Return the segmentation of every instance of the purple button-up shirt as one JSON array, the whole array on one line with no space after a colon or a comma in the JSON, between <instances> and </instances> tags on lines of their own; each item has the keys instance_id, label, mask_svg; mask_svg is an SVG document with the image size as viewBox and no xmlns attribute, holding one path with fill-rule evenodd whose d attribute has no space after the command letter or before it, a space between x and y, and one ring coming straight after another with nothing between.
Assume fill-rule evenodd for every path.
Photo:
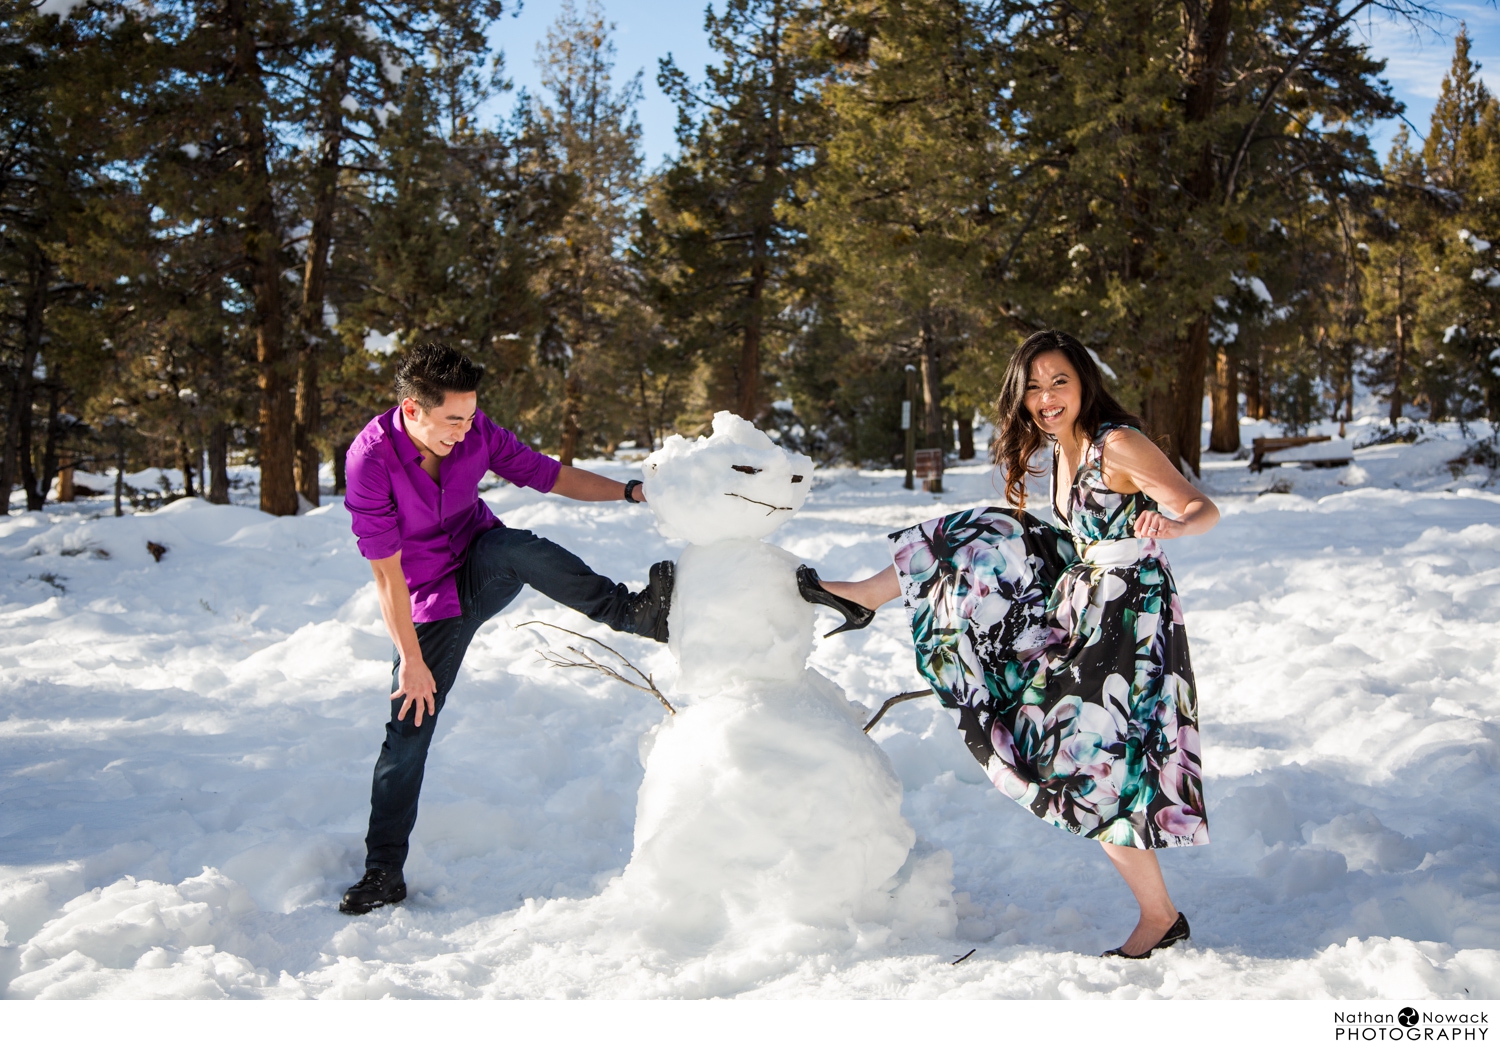
<instances>
[{"instance_id":1,"label":"purple button-up shirt","mask_svg":"<svg viewBox=\"0 0 1500 1050\"><path fill-rule=\"evenodd\" d=\"M442 461L437 482L422 467L422 456L399 420L399 406L373 419L349 447L346 459L346 498L360 554L373 561L401 553L401 567L411 595L413 621L427 622L461 615L455 575L473 538L501 524L478 494L478 484L489 469L507 481L548 493L559 475L560 463L526 446L479 411L469 432Z\"/></svg>"}]
</instances>

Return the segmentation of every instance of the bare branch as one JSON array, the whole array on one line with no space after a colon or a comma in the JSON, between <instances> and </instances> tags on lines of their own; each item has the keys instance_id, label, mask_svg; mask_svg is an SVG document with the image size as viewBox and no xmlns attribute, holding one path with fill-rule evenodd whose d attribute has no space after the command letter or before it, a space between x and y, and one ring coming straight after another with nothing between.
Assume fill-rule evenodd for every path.
<instances>
[{"instance_id":1,"label":"bare branch","mask_svg":"<svg viewBox=\"0 0 1500 1050\"><path fill-rule=\"evenodd\" d=\"M1298 71L1314 49L1355 18L1360 11L1371 6L1374 0L1362 0L1343 13L1333 8L1334 17L1315 30L1279 72L1278 76L1267 88L1256 113L1245 128L1233 156L1225 182L1224 201L1228 202L1233 198L1240 171L1258 127L1289 78Z\"/></svg>"},{"instance_id":2,"label":"bare branch","mask_svg":"<svg viewBox=\"0 0 1500 1050\"><path fill-rule=\"evenodd\" d=\"M901 693L886 700L878 711L864 727L863 732L867 734L885 715L892 707L901 702L934 693L932 688L921 690Z\"/></svg>"},{"instance_id":3,"label":"bare branch","mask_svg":"<svg viewBox=\"0 0 1500 1050\"><path fill-rule=\"evenodd\" d=\"M794 508L777 506L760 501L752 499L736 493L725 493L725 495L741 499L754 504L768 508L767 516L778 511L791 510Z\"/></svg>"},{"instance_id":4,"label":"bare branch","mask_svg":"<svg viewBox=\"0 0 1500 1050\"><path fill-rule=\"evenodd\" d=\"M620 652L595 638L543 621L527 621L515 627L541 626L559 631L600 647L621 661L640 681L633 681L621 671L602 662L575 646L566 647L568 652L575 654L573 659L551 650L544 652L538 649L537 653L554 666L561 668L581 668L593 670L627 686L654 695L670 714L676 715L675 709L655 684L653 676L642 671Z\"/></svg>"}]
</instances>

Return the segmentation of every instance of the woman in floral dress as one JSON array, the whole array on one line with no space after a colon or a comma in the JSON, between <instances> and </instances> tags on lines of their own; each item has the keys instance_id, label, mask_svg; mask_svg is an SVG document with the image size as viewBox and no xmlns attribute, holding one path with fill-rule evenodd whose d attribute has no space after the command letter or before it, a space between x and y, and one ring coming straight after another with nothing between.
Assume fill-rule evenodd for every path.
<instances>
[{"instance_id":1,"label":"woman in floral dress","mask_svg":"<svg viewBox=\"0 0 1500 1050\"><path fill-rule=\"evenodd\" d=\"M1013 354L996 407L995 461L1005 470L1005 497L1016 509L985 507L946 516L891 534L893 565L868 581L821 583L810 569L801 572L804 597L844 609L862 627L875 607L901 595L910 613L918 666L943 705L956 710L966 742L997 788L1041 818L1067 831L1098 840L1138 900L1140 921L1122 946L1105 954L1140 958L1189 936L1188 923L1172 903L1153 850L1208 842L1202 793L1196 695L1180 603L1160 540L1204 533L1217 524L1218 511L1140 431L1141 424L1107 392L1093 356L1072 336L1048 330L1033 335ZM1052 442L1052 505L1061 530L1024 511L1027 466L1044 441Z\"/></svg>"}]
</instances>

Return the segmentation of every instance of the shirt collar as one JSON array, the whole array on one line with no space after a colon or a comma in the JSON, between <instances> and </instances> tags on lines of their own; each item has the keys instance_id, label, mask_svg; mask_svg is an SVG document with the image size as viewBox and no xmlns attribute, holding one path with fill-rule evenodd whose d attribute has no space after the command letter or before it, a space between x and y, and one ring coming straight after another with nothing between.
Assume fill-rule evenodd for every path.
<instances>
[{"instance_id":1,"label":"shirt collar","mask_svg":"<svg viewBox=\"0 0 1500 1050\"><path fill-rule=\"evenodd\" d=\"M397 456L409 462L421 463L423 456L405 429L400 407L398 404L389 415L387 431Z\"/></svg>"}]
</instances>

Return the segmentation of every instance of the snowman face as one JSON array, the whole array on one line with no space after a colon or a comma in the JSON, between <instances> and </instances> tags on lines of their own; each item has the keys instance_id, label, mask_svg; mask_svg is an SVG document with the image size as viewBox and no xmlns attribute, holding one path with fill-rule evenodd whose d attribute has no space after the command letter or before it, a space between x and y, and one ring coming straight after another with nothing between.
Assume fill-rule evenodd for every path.
<instances>
[{"instance_id":1,"label":"snowman face","mask_svg":"<svg viewBox=\"0 0 1500 1050\"><path fill-rule=\"evenodd\" d=\"M673 434L644 464L648 502L664 535L702 545L733 539L759 539L769 534L801 508L810 487L814 466L810 457L784 451L751 424L731 413L721 412L714 416L712 436L691 441Z\"/></svg>"}]
</instances>

